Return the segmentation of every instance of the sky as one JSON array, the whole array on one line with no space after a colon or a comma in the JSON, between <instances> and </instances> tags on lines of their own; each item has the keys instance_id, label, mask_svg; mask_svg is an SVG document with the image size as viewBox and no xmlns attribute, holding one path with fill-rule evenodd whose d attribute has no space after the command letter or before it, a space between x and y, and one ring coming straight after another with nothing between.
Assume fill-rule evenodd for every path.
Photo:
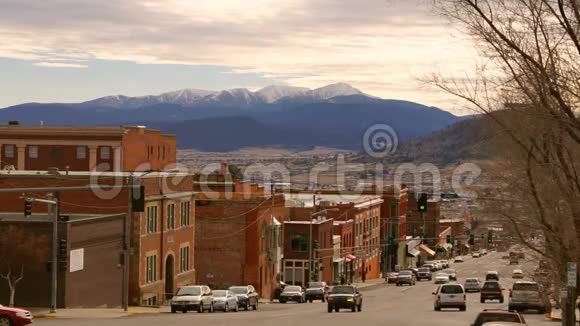
<instances>
[{"instance_id":1,"label":"sky","mask_svg":"<svg viewBox=\"0 0 580 326\"><path fill-rule=\"evenodd\" d=\"M383 98L402 99L438 107L456 114L469 114L457 99L419 81L431 73L440 73L446 76L459 78L474 71L476 53L472 42L444 19L437 16L427 0L128 0L105 1L84 0L0 0L0 108L28 102L80 102L104 96L121 94L129 96L153 95L185 88L216 90L243 87L253 90L272 84L299 86L314 88L337 82L348 83L366 93Z\"/></svg>"}]
</instances>

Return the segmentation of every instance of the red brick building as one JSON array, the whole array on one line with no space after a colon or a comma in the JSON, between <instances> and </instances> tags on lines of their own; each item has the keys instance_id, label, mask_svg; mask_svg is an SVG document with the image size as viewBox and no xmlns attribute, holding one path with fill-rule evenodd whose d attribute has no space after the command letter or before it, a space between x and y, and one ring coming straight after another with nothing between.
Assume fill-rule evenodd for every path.
<instances>
[{"instance_id":1,"label":"red brick building","mask_svg":"<svg viewBox=\"0 0 580 326\"><path fill-rule=\"evenodd\" d=\"M340 253L340 258L334 261L335 266L335 270L338 270L338 279L342 280L344 278L344 282L353 282L352 276L354 275L354 260L357 258L354 255L354 220L350 219L348 220L334 221L334 227L333 231L335 235L340 237L341 246ZM337 279L336 275L334 279Z\"/></svg>"},{"instance_id":2,"label":"red brick building","mask_svg":"<svg viewBox=\"0 0 580 326\"><path fill-rule=\"evenodd\" d=\"M135 178L145 187L146 210L141 213L135 212L131 220L131 242L132 254L130 258L130 305L154 305L165 301L179 286L195 283L195 276L193 252L194 244L194 194L191 190L193 176L185 174L162 172L146 173L134 173ZM89 172L75 172L56 174L37 171L0 171L0 189L14 188L57 187L114 184L121 185L127 183L129 173L100 173L98 180ZM126 213L128 209L128 194L126 189L118 190L104 191L87 190L75 191L63 191L58 193L60 211L61 215L76 214L113 214ZM3 204L0 209L4 213L22 214L23 202L21 193L1 193L0 200ZM47 209L46 205L34 203L33 213L44 213ZM27 196L45 198L45 193L31 193ZM89 260L93 258L86 255L85 259Z\"/></svg>"},{"instance_id":3,"label":"red brick building","mask_svg":"<svg viewBox=\"0 0 580 326\"><path fill-rule=\"evenodd\" d=\"M176 162L176 140L174 136L161 134L158 130L147 129L141 126L101 127L73 127L39 126L9 124L0 126L0 169L13 168L17 170L46 170L50 168L57 168L62 171L141 171L170 169Z\"/></svg>"},{"instance_id":4,"label":"red brick building","mask_svg":"<svg viewBox=\"0 0 580 326\"><path fill-rule=\"evenodd\" d=\"M354 233L353 238L353 277L359 280L364 272L368 280L380 277L381 261L380 257L381 251L380 235L381 231L381 208L383 201L382 197L372 194L365 194L330 191L316 191L315 193L307 191L290 191L285 193L287 205L291 211L296 211L296 207L308 207L312 213L326 209L334 210L328 212L327 216L337 221L344 221L353 220ZM310 215L294 213L293 217L307 219ZM313 196L317 202L313 205Z\"/></svg>"},{"instance_id":5,"label":"red brick building","mask_svg":"<svg viewBox=\"0 0 580 326\"><path fill-rule=\"evenodd\" d=\"M284 219L284 197L280 195L274 196L264 191L264 188L253 183L229 182L221 175L215 175L208 179L197 177L193 189L199 192L196 202L196 242L195 249L196 271L200 283L208 284L214 288L226 288L233 285L253 285L262 298L272 298L278 281L281 276L282 250L282 223Z\"/></svg>"},{"instance_id":6,"label":"red brick building","mask_svg":"<svg viewBox=\"0 0 580 326\"><path fill-rule=\"evenodd\" d=\"M324 281L331 285L334 280L333 269L333 220L322 217L316 218L312 221L290 220L284 221L284 283L294 285L307 286L309 281ZM313 266L309 269L309 249L310 229L312 229L312 258ZM310 278L310 270L314 274Z\"/></svg>"}]
</instances>

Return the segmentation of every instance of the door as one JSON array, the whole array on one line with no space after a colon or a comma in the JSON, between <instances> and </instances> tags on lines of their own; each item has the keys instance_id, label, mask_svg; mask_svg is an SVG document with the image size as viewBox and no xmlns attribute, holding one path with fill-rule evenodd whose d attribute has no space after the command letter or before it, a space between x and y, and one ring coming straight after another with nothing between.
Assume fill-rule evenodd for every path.
<instances>
[{"instance_id":1,"label":"door","mask_svg":"<svg viewBox=\"0 0 580 326\"><path fill-rule=\"evenodd\" d=\"M165 270L165 296L166 300L170 300L172 298L174 291L174 259L173 255L169 255L166 259Z\"/></svg>"}]
</instances>

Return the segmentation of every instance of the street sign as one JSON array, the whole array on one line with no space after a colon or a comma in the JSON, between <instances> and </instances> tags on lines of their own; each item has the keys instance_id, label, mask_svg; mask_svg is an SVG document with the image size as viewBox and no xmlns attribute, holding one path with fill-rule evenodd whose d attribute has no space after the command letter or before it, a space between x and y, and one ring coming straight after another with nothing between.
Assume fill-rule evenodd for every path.
<instances>
[{"instance_id":1,"label":"street sign","mask_svg":"<svg viewBox=\"0 0 580 326\"><path fill-rule=\"evenodd\" d=\"M440 196L440 198L445 199L453 199L460 198L460 196L456 193L441 193Z\"/></svg>"},{"instance_id":2,"label":"street sign","mask_svg":"<svg viewBox=\"0 0 580 326\"><path fill-rule=\"evenodd\" d=\"M570 287L576 287L577 285L577 267L575 262L569 262L567 265L567 285Z\"/></svg>"}]
</instances>

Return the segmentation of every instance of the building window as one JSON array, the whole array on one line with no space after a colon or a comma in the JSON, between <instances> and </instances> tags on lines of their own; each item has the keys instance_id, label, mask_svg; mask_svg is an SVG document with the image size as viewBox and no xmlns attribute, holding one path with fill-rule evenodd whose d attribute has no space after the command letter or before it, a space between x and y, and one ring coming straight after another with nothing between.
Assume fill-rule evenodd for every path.
<instances>
[{"instance_id":1,"label":"building window","mask_svg":"<svg viewBox=\"0 0 580 326\"><path fill-rule=\"evenodd\" d=\"M159 160L161 157L161 147L162 146L158 145L157 150L157 159Z\"/></svg>"},{"instance_id":2,"label":"building window","mask_svg":"<svg viewBox=\"0 0 580 326\"><path fill-rule=\"evenodd\" d=\"M77 146L76 149L76 158L79 159L86 159L87 155L87 147L85 146Z\"/></svg>"},{"instance_id":3,"label":"building window","mask_svg":"<svg viewBox=\"0 0 580 326\"><path fill-rule=\"evenodd\" d=\"M4 157L9 158L14 158L15 146L16 145L4 145Z\"/></svg>"},{"instance_id":4,"label":"building window","mask_svg":"<svg viewBox=\"0 0 580 326\"><path fill-rule=\"evenodd\" d=\"M190 248L188 247L182 247L184 248L180 248L180 266L179 268L180 272L185 272L190 270L189 265L190 267Z\"/></svg>"},{"instance_id":5,"label":"building window","mask_svg":"<svg viewBox=\"0 0 580 326\"><path fill-rule=\"evenodd\" d=\"M172 203L167 205L167 230L173 230L175 227L175 204Z\"/></svg>"},{"instance_id":6,"label":"building window","mask_svg":"<svg viewBox=\"0 0 580 326\"><path fill-rule=\"evenodd\" d=\"M147 256L146 259L146 283L151 283L156 281L157 259L156 255L151 255L153 256Z\"/></svg>"},{"instance_id":7,"label":"building window","mask_svg":"<svg viewBox=\"0 0 580 326\"><path fill-rule=\"evenodd\" d=\"M63 157L63 150L62 146L53 146L51 152L51 159L54 160L61 160Z\"/></svg>"},{"instance_id":8,"label":"building window","mask_svg":"<svg viewBox=\"0 0 580 326\"><path fill-rule=\"evenodd\" d=\"M165 145L163 147L163 160L167 159L166 158L166 155L167 149Z\"/></svg>"},{"instance_id":9,"label":"building window","mask_svg":"<svg viewBox=\"0 0 580 326\"><path fill-rule=\"evenodd\" d=\"M100 159L105 160L109 160L111 157L111 148L107 146L104 146L100 147Z\"/></svg>"},{"instance_id":10,"label":"building window","mask_svg":"<svg viewBox=\"0 0 580 326\"><path fill-rule=\"evenodd\" d=\"M158 297L154 296L146 300L145 301L145 305L148 306L157 306L157 298Z\"/></svg>"},{"instance_id":11,"label":"building window","mask_svg":"<svg viewBox=\"0 0 580 326\"><path fill-rule=\"evenodd\" d=\"M304 252L308 250L308 243L305 237L301 235L296 235L291 238L291 245L292 251L299 252Z\"/></svg>"},{"instance_id":12,"label":"building window","mask_svg":"<svg viewBox=\"0 0 580 326\"><path fill-rule=\"evenodd\" d=\"M190 224L190 202L188 201L184 201L186 202L181 202L180 207L181 226L189 226Z\"/></svg>"},{"instance_id":13,"label":"building window","mask_svg":"<svg viewBox=\"0 0 580 326\"><path fill-rule=\"evenodd\" d=\"M153 233L157 232L157 206L149 206L151 207L147 207L146 217L147 219L147 223L146 221L147 227L147 233Z\"/></svg>"},{"instance_id":14,"label":"building window","mask_svg":"<svg viewBox=\"0 0 580 326\"><path fill-rule=\"evenodd\" d=\"M28 157L34 159L38 158L38 146L34 145L30 145L29 147L28 145Z\"/></svg>"},{"instance_id":15,"label":"building window","mask_svg":"<svg viewBox=\"0 0 580 326\"><path fill-rule=\"evenodd\" d=\"M396 202L392 202L390 205L390 217L397 217L398 215L398 206Z\"/></svg>"},{"instance_id":16,"label":"building window","mask_svg":"<svg viewBox=\"0 0 580 326\"><path fill-rule=\"evenodd\" d=\"M285 260L284 271L284 282L289 285L304 286L306 285L308 277L308 261L292 260Z\"/></svg>"}]
</instances>

